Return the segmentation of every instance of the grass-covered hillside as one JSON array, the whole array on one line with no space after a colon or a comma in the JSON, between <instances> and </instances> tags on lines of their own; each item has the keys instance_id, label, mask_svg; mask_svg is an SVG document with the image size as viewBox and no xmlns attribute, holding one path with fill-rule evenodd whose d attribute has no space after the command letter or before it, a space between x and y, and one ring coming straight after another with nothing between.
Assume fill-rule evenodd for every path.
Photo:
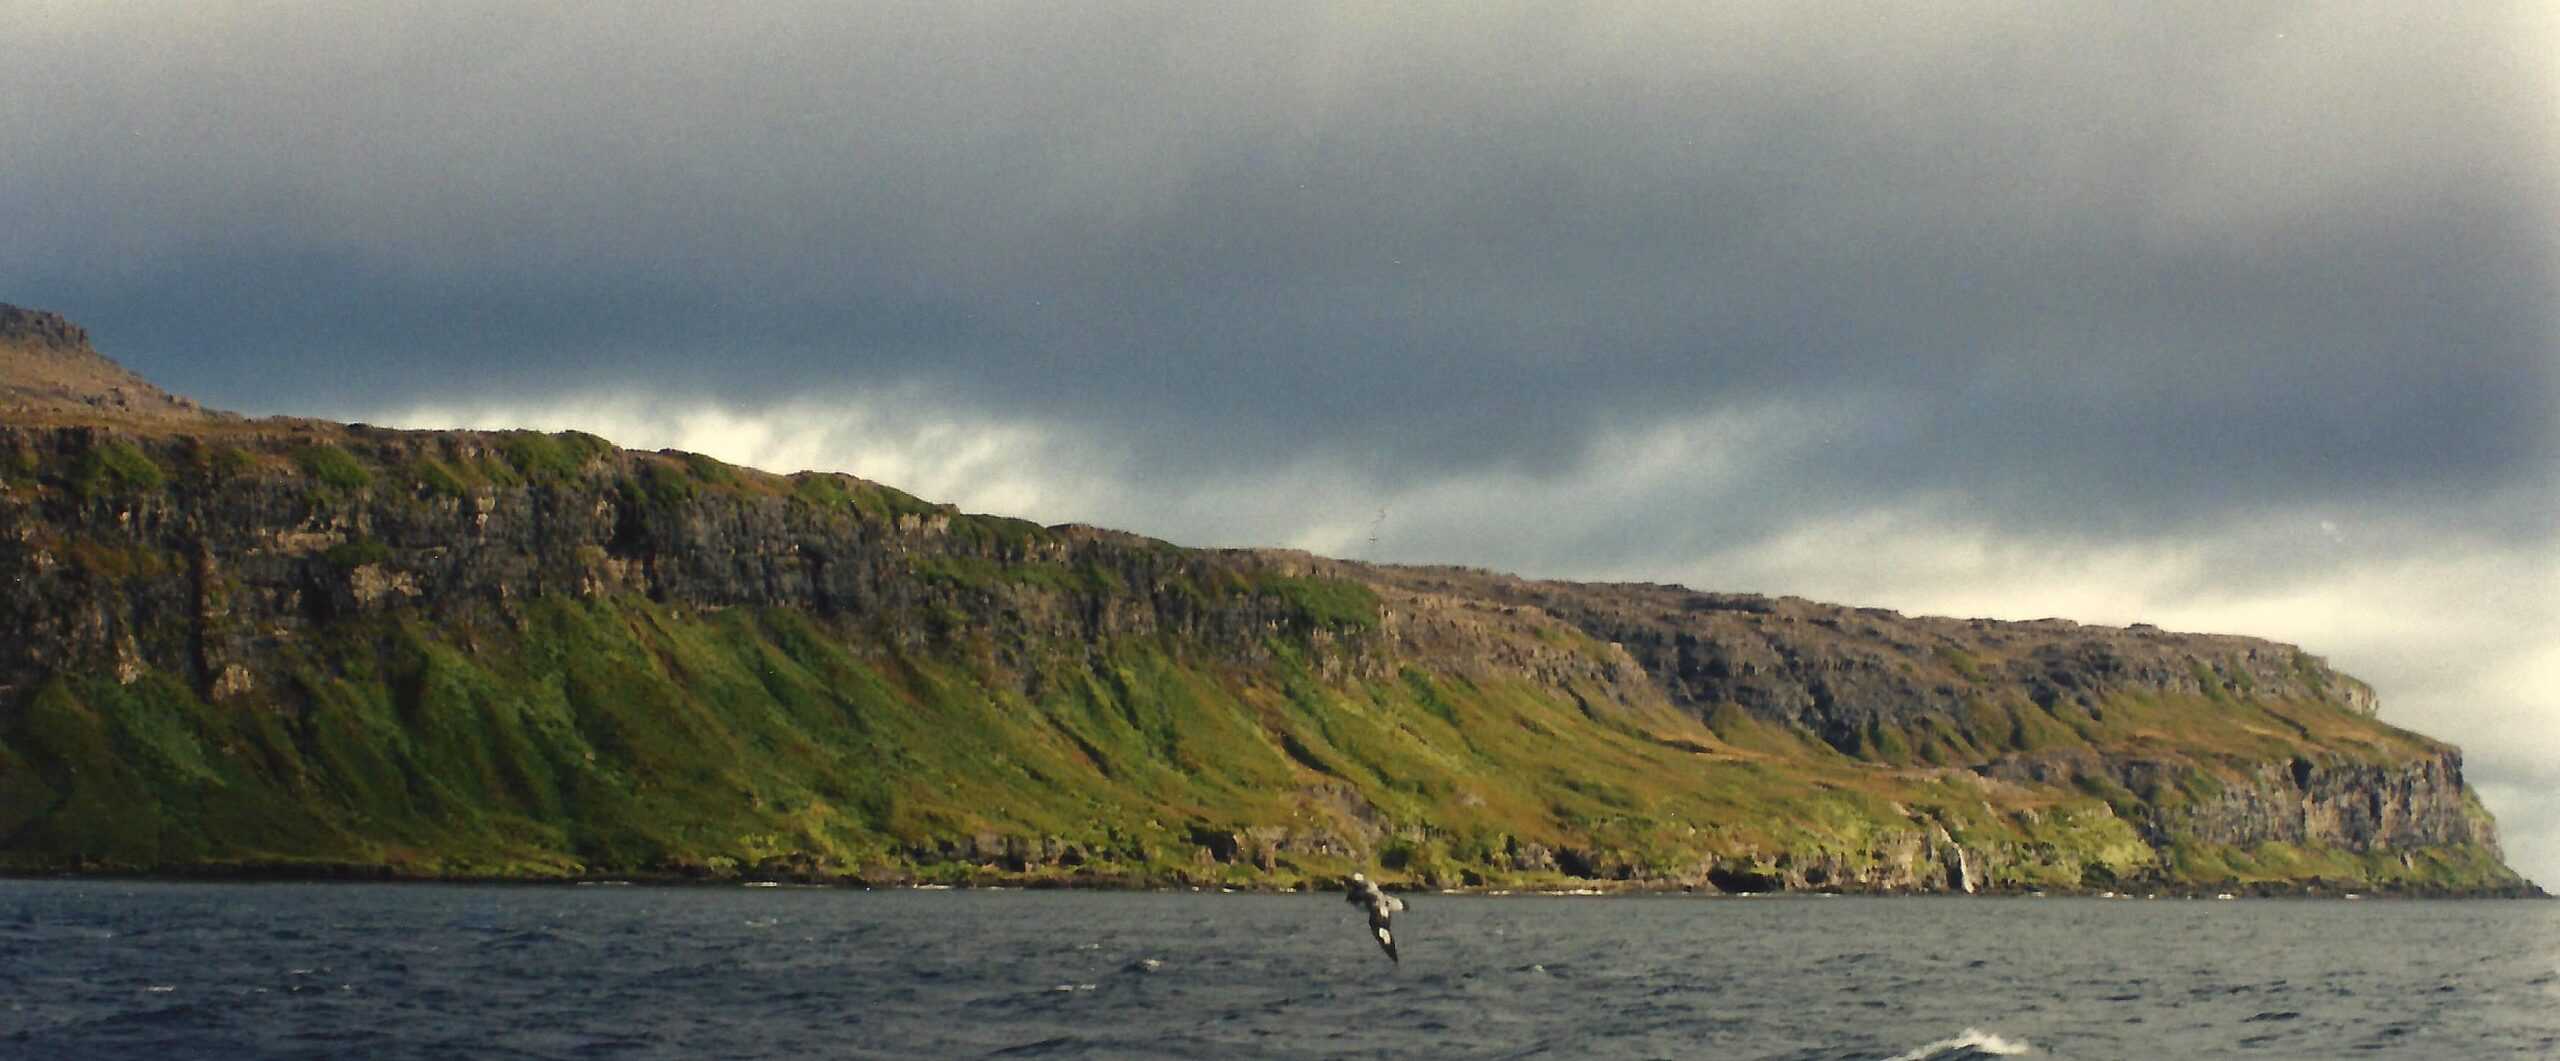
<instances>
[{"instance_id":1,"label":"grass-covered hillside","mask_svg":"<svg viewBox=\"0 0 2560 1061\"><path fill-rule=\"evenodd\" d=\"M2476 890L2513 886L2448 748L2376 722L2316 660L2285 658L2299 682L2263 682L2242 662L2198 657L2177 683L2086 682L2095 695L2057 699L2004 675L2057 640L2025 624L1993 624L2007 648L1927 644L1932 621L1858 613L1917 663L1866 662L1929 693L1889 705L1828 704L1865 722L1843 733L1757 693L1698 703L1680 669L1621 614L1609 625L1576 600L1651 601L1667 587L1565 587L1459 572L1367 568L1288 554L1190 551L1123 535L968 516L840 475L774 476L689 455L628 453L582 435L425 433L245 421L154 433L71 427L0 430L0 570L23 588L0 611L12 648L0 721L0 866L19 870L296 871L519 877L654 874L1290 885L1362 868L1421 885L1921 889L2296 886ZM1788 643L1813 604L1724 609L1690 604L1684 615L1757 616L1725 656L1837 654L1838 623ZM1718 641L1690 633L1690 670Z\"/></svg>"},{"instance_id":2,"label":"grass-covered hillside","mask_svg":"<svg viewBox=\"0 0 2560 1061\"><path fill-rule=\"evenodd\" d=\"M691 454L630 452L581 433L399 431L209 413L123 373L60 318L17 310L0 328L0 871L281 872L528 878L622 875L1295 886L1356 870L1423 887L2519 891L2451 748L2378 722L2371 690L2288 645L2149 630L1951 620L1658 586L1533 582L1464 569L1371 567L1282 552L1193 550L1122 533L970 515L846 475L773 475Z\"/></svg>"}]
</instances>

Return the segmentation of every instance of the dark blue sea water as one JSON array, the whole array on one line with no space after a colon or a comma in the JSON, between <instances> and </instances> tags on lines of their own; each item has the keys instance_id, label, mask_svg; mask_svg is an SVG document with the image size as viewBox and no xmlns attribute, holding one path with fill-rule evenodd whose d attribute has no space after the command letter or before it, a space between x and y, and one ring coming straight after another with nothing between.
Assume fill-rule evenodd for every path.
<instances>
[{"instance_id":1,"label":"dark blue sea water","mask_svg":"<svg viewBox=\"0 0 2560 1061\"><path fill-rule=\"evenodd\" d=\"M2253 900L1413 897L1399 924L1404 963L1387 963L1338 896L703 888L0 881L0 1058L270 1058L1461 1057L1889 1059L2006 1056L2073 1058L2560 1058L2560 903Z\"/></svg>"}]
</instances>

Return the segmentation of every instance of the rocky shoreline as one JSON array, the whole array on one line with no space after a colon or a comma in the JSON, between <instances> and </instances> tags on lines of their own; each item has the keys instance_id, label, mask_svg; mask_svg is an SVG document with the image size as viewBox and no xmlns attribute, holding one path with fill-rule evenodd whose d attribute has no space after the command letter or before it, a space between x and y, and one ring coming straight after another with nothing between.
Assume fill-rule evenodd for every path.
<instances>
[{"instance_id":1,"label":"rocky shoreline","mask_svg":"<svg viewBox=\"0 0 2560 1061\"><path fill-rule=\"evenodd\" d=\"M506 886L545 888L612 886L691 888L777 887L874 890L1061 890L1169 893L1303 894L1338 890L1338 885L1302 879L1288 884L1192 883L1177 878L1036 876L996 873L960 877L946 883L893 874L868 876L757 874L725 878L683 873L598 875L545 878L494 876L417 877L378 866L299 866L223 867L195 866L149 872L105 871L0 872L0 880L69 880L174 883L315 883ZM1386 890L1412 894L1494 897L1683 897L1706 898L1809 897L2161 900L2309 899L2321 900L2549 900L2558 898L2532 883L2482 890L2383 887L2374 891L2323 882L2188 884L2125 891L2105 890L1987 888L1979 891L1782 889L1741 892L1667 881L1586 881L1434 888L1407 881L1384 881Z\"/></svg>"}]
</instances>

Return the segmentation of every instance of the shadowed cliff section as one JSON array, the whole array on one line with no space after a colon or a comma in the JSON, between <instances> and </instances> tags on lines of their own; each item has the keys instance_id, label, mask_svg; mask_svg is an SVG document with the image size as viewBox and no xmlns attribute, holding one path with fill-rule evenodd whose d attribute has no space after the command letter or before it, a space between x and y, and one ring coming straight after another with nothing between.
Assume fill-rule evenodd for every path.
<instances>
[{"instance_id":1,"label":"shadowed cliff section","mask_svg":"<svg viewBox=\"0 0 2560 1061\"><path fill-rule=\"evenodd\" d=\"M7 394L54 390L0 427L0 756L0 868L531 877L628 874L1290 886L1361 868L1425 886L2370 891L2482 894L2520 891L2451 748L2378 722L2371 690L2291 647L2240 637L1941 619L1668 587L1545 583L1456 568L1380 568L1279 551L1195 550L1120 532L965 514L849 475L764 473L685 453L628 451L578 433L426 431L204 415L113 368L60 319L22 314Z\"/></svg>"}]
</instances>

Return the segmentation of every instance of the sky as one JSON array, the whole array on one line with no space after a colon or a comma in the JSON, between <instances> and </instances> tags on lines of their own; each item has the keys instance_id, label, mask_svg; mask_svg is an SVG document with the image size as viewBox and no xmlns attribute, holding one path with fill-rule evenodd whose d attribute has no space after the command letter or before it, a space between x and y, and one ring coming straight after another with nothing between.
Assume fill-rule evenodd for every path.
<instances>
[{"instance_id":1,"label":"sky","mask_svg":"<svg viewBox=\"0 0 2560 1061\"><path fill-rule=\"evenodd\" d=\"M2295 642L2378 686L2385 719L2457 742L2520 871L2560 886L2560 200L2560 9L2544 3L1393 4L564 3L0 2L0 300L65 312L129 368L216 407L418 426L582 428L635 447L677 446L772 470L841 469L973 510L1121 527L1195 545L1289 545L1359 560L1461 563L1558 578L1659 580L1951 615L2152 623Z\"/></svg>"}]
</instances>

